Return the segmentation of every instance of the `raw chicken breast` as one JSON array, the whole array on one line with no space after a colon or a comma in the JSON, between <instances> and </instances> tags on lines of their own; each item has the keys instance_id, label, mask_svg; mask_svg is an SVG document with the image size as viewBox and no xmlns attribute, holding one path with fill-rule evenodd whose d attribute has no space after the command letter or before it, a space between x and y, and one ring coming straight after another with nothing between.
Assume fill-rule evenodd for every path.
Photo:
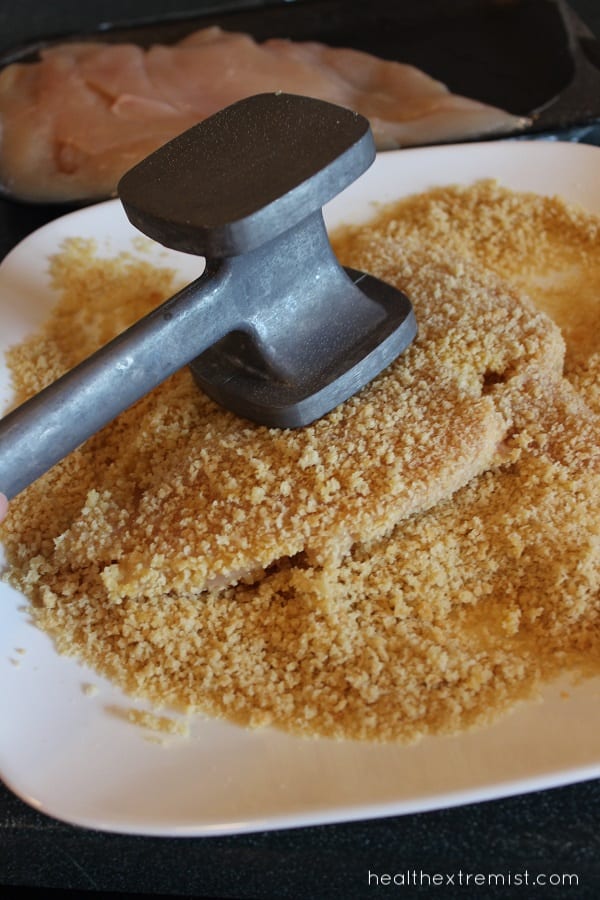
<instances>
[{"instance_id":1,"label":"raw chicken breast","mask_svg":"<svg viewBox=\"0 0 600 900\"><path fill-rule=\"evenodd\" d=\"M0 75L0 180L9 194L32 202L89 199L113 195L120 176L146 155L191 126L231 103L253 94L276 91L314 96L358 111L369 119L379 150L513 132L527 121L498 109L451 93L443 84L410 65L386 61L356 50L332 48L315 42L298 43L274 38L259 44L250 36L213 27L196 32L174 46L155 45L146 51L133 44L67 43L42 51L40 62L9 65Z\"/></svg>"}]
</instances>

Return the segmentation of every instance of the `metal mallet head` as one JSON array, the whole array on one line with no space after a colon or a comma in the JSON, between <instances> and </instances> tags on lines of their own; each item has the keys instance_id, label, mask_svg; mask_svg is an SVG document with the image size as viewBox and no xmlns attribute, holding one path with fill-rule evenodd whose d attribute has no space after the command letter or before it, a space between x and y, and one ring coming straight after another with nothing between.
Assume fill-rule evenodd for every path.
<instances>
[{"instance_id":1,"label":"metal mallet head","mask_svg":"<svg viewBox=\"0 0 600 900\"><path fill-rule=\"evenodd\" d=\"M300 427L318 419L363 387L404 350L417 333L411 304L401 292L367 274L342 268L333 254L324 225L322 206L362 174L376 157L368 120L347 109L301 96L277 93L254 96L228 107L166 144L128 172L119 183L119 194L128 218L142 232L170 248L207 257L202 276L0 422L0 492L12 497L165 378L189 362L198 385L216 401L241 416L271 427Z\"/></svg>"}]
</instances>

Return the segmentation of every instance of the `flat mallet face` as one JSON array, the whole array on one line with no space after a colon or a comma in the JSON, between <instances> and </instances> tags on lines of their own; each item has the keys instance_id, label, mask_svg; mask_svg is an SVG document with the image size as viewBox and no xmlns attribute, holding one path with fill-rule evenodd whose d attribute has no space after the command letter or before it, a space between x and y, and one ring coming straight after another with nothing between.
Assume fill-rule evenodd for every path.
<instances>
[{"instance_id":1,"label":"flat mallet face","mask_svg":"<svg viewBox=\"0 0 600 900\"><path fill-rule=\"evenodd\" d=\"M370 381L411 343L417 330L411 305L402 293L366 274L342 268L332 254L320 207L364 172L376 154L367 120L347 109L296 95L263 94L238 102L177 137L133 168L120 182L119 193L128 217L140 230L166 246L207 257L203 275L0 422L0 492L12 497L176 370L189 363L199 385L219 403L244 417L272 427L299 427L321 417Z\"/></svg>"}]
</instances>

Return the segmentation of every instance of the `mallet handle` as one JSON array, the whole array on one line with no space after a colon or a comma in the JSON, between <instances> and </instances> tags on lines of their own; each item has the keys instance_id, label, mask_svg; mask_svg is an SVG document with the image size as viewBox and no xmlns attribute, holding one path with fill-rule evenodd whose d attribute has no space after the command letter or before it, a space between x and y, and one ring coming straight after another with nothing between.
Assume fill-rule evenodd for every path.
<instances>
[{"instance_id":1,"label":"mallet handle","mask_svg":"<svg viewBox=\"0 0 600 900\"><path fill-rule=\"evenodd\" d=\"M236 308L223 302L222 292L227 290L230 274L228 266L224 265L204 274L60 378L0 420L0 491L10 499L117 416L237 325L225 311Z\"/></svg>"}]
</instances>

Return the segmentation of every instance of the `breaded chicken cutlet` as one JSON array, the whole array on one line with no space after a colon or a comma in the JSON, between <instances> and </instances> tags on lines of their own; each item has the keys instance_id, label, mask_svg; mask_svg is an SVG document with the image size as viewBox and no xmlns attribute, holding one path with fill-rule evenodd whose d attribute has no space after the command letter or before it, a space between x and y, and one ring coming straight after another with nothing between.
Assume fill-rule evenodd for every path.
<instances>
[{"instance_id":1,"label":"breaded chicken cutlet","mask_svg":"<svg viewBox=\"0 0 600 900\"><path fill-rule=\"evenodd\" d=\"M65 653L76 654L132 692L156 702L223 716L247 725L273 724L298 733L407 742L427 733L454 732L492 720L546 679L568 670L588 674L598 671L600 532L597 523L600 433L588 363L600 349L600 341L567 330L566 379L562 374L564 342L556 326L526 298L510 266L540 288L539 305L549 260L574 256L592 285L600 270L598 219L555 200L516 194L489 184L442 190L405 201L372 223L344 234L335 246L342 260L394 282L412 295L420 325L419 341L388 373L305 435L246 426L204 399L183 371L17 499L4 530L12 582L30 598L33 617ZM55 275L64 292L55 317L41 335L13 353L12 362L23 391L35 389L35 362L41 352L57 367L73 364L72 353L87 354L116 314L118 328L141 314L150 290L169 291L168 277L123 259L104 266L75 244L55 264ZM184 551L176 507L189 510L190 534L200 484L212 510L223 531L216 552L239 527L238 541L256 541L255 522L270 536L270 564L231 587L205 581L213 560L201 567L203 581L173 580L174 563L194 567L198 557ZM298 546L275 514L310 486L314 495ZM260 489L238 519L238 505L230 501L230 526L223 526L230 479L246 467L245 494ZM271 439L282 459L283 475L252 452L264 453ZM222 431L219 461L202 452L202 439ZM143 550L157 538L164 552L145 570ZM297 469L306 448L317 450L320 469ZM69 339L60 326L60 314L78 323ZM597 323L597 299L587 293L589 320ZM565 305L575 283L563 279ZM207 576L216 580L228 572L228 564ZM366 471L370 491L357 490ZM222 459L238 464L232 476Z\"/></svg>"},{"instance_id":2,"label":"breaded chicken cutlet","mask_svg":"<svg viewBox=\"0 0 600 900\"><path fill-rule=\"evenodd\" d=\"M503 443L511 425L511 399L525 381L535 378L550 382L560 377L564 344L557 328L492 275L484 277L462 260L436 256L409 243L386 264L383 249L383 277L411 295L421 331L414 345L368 387L313 425L292 431L271 429L244 422L200 394L187 371L181 372L120 417L73 457L33 485L19 503L27 522L35 521L41 494L76 495L59 525L39 523L38 534L52 537L53 546L43 552L43 584L51 591L52 573L72 569L80 579L91 569L112 602L167 591L194 595L241 581L257 581L268 567L301 554L310 565L341 560L356 541L376 540L406 517L432 507L481 472L504 461ZM93 260L73 246L59 265L79 294L82 328L101 283L106 260ZM41 341L63 326L60 301ZM43 351L35 338L18 351L36 360ZM81 354L85 335L71 340ZM128 278L133 293L141 288Z\"/></svg>"}]
</instances>

